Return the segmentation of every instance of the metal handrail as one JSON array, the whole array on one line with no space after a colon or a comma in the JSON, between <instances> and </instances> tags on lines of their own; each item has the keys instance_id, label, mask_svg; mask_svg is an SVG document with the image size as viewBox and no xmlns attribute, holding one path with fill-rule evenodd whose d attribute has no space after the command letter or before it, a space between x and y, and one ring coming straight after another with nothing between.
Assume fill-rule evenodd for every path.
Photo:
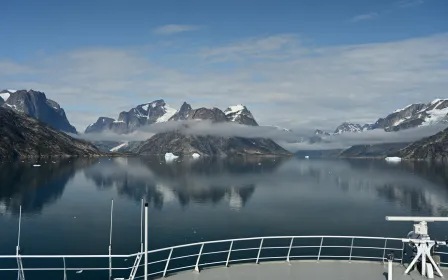
<instances>
[{"instance_id":1,"label":"metal handrail","mask_svg":"<svg viewBox=\"0 0 448 280\"><path fill-rule=\"evenodd\" d=\"M321 235L319 236L272 236L230 239L199 242L179 245L147 251L149 261L146 266L160 266L160 268L149 268L147 276L166 277L171 271L179 271L193 268L199 272L202 267L217 265L227 265L237 262L253 262L257 264L261 261L278 260L284 260L288 262L294 259L313 259L317 261L324 259L344 259L350 262L356 259L361 259L385 262L386 250L401 253L401 258L395 258L394 261L399 262L403 261L404 246L395 247L391 245L392 241L403 241L402 238L371 237L363 236L343 236ZM38 267L0 267L0 279L2 271L63 271L65 276L68 271L109 271L109 273L126 270L134 272L134 279L144 278L142 271L137 271L146 264L135 261L133 266L111 267L70 267L70 260L89 259L120 259L143 258L144 252L139 252L134 254L122 255L14 255L0 256L0 259L61 259L61 267L46 268ZM335 255L324 254L324 249L347 249L347 253ZM207 246L213 244L228 244L226 249L221 248L215 251L206 251ZM320 245L294 245L295 241L312 239ZM384 245L378 247L365 244L358 244L362 241L384 241ZM285 250L281 255L269 256L265 255L268 250ZM341 245L329 244L328 240L346 240L348 245ZM283 241L285 245L268 246L269 240ZM194 258L194 263L186 265L186 263L175 264L176 261L189 259ZM222 258L202 260L209 256L218 256L223 254ZM306 254L297 254L296 249L307 249ZM435 252L448 259L448 252ZM181 255L176 255L179 249L189 249ZM247 241L259 241L259 247L254 244L247 244ZM256 251L256 257L246 256L251 251ZM247 253L243 256L235 257L236 252ZM155 257L156 253L160 254L166 252L163 257ZM377 252L378 257L365 252ZM246 246L235 246L236 242ZM448 265L448 262L441 262L441 265Z\"/></svg>"}]
</instances>

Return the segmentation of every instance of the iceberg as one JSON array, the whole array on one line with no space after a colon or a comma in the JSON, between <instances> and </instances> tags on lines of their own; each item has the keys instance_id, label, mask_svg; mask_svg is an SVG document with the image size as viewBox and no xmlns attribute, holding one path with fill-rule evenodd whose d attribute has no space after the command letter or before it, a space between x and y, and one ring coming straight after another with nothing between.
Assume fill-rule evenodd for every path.
<instances>
[{"instance_id":1,"label":"iceberg","mask_svg":"<svg viewBox=\"0 0 448 280\"><path fill-rule=\"evenodd\" d=\"M197 153L193 153L192 156L194 158L199 158L200 156L201 155Z\"/></svg>"},{"instance_id":2,"label":"iceberg","mask_svg":"<svg viewBox=\"0 0 448 280\"><path fill-rule=\"evenodd\" d=\"M168 161L173 161L173 160L178 158L178 156L177 156L172 153L166 153L165 156L165 160Z\"/></svg>"},{"instance_id":3,"label":"iceberg","mask_svg":"<svg viewBox=\"0 0 448 280\"><path fill-rule=\"evenodd\" d=\"M385 160L389 162L400 162L401 160L401 158L399 157L386 157Z\"/></svg>"}]
</instances>

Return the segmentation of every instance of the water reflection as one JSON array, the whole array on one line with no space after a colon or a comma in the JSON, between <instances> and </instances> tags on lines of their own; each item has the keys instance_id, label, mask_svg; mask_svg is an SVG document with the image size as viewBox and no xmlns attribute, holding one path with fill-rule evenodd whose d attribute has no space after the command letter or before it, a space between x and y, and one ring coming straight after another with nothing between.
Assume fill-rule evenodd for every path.
<instances>
[{"instance_id":1,"label":"water reflection","mask_svg":"<svg viewBox=\"0 0 448 280\"><path fill-rule=\"evenodd\" d=\"M177 200L183 208L192 202L199 203L216 204L223 200L227 200L230 208L237 210L243 207L255 191L257 178L273 174L283 161L279 159L246 158L241 160L229 159L206 158L197 160L186 160L168 163L158 158L116 158L104 163L89 167L84 170L85 177L92 180L99 189L110 188L115 188L119 194L137 201L143 198L157 209L162 209L164 204Z\"/></svg>"},{"instance_id":2,"label":"water reflection","mask_svg":"<svg viewBox=\"0 0 448 280\"><path fill-rule=\"evenodd\" d=\"M95 159L70 159L42 162L40 167L36 168L29 162L9 162L0 164L0 214L17 213L21 204L25 213L40 213L44 207L52 204L61 198L68 185L82 185L93 191L90 185L95 186L98 191L110 191L138 203L143 197L156 209L162 210L165 205L174 203L184 208L192 204L207 204L214 205L224 202L230 209L239 210L246 206L257 190L262 189L271 200L284 200L288 197L273 197L281 190L296 196L297 201L319 192L319 203L337 199L335 195L341 193L360 201L365 198L386 201L413 213L425 215L448 215L448 165L440 163L416 162L407 162L391 165L381 160L329 160L267 159L259 158L229 159L204 158L193 160L176 161L168 164L161 158L99 158ZM79 182L79 177L86 178Z\"/></svg>"},{"instance_id":3,"label":"water reflection","mask_svg":"<svg viewBox=\"0 0 448 280\"><path fill-rule=\"evenodd\" d=\"M96 161L92 159L60 159L56 161L50 160L43 160L40 167L32 167L35 162L25 161L20 161L4 162L0 163L0 215L11 213L18 213L21 204L23 213L40 213L45 206L54 202L60 199L68 182L75 174L78 170L95 163Z\"/></svg>"}]
</instances>

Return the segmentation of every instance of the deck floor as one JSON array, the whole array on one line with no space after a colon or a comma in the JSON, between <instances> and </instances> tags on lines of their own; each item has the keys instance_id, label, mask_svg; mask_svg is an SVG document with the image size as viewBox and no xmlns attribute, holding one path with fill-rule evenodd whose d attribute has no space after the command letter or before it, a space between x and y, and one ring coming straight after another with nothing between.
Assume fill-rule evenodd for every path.
<instances>
[{"instance_id":1,"label":"deck floor","mask_svg":"<svg viewBox=\"0 0 448 280\"><path fill-rule=\"evenodd\" d=\"M357 279L362 280L387 280L387 264L383 264L379 262L363 262L355 261L350 263L346 261L291 261L291 263L281 262L269 262L258 264L238 264L227 267L223 266L210 268L206 268L199 273L194 271L187 271L169 275L163 279L172 280L253 280L288 280L295 279L318 280L328 280L326 279L339 280ZM415 270L408 275L404 275L405 267L399 264L394 264L393 269L393 280L400 280L421 279L423 278L419 272ZM440 279L437 275L434 279Z\"/></svg>"}]
</instances>

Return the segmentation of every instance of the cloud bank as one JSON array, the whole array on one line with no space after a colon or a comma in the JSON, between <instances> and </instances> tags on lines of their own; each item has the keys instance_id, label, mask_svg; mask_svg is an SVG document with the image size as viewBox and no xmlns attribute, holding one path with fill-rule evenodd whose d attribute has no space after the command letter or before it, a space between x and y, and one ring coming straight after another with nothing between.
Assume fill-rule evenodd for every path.
<instances>
[{"instance_id":1,"label":"cloud bank","mask_svg":"<svg viewBox=\"0 0 448 280\"><path fill-rule=\"evenodd\" d=\"M433 135L447 127L447 125L441 125L425 126L394 132L386 132L380 129L362 132L363 133L345 133L324 138L325 142L312 144L305 142L299 143L308 135L308 132L292 131L286 131L270 126L249 126L226 122L220 123L213 123L209 121L193 121L182 121L158 123L144 127L140 130L130 134L121 135L110 132L83 134L76 136L86 140L93 141L116 141L120 142L139 141L143 141L148 139L157 133L173 131L177 131L183 134L192 135L206 135L222 137L268 138L277 142L282 146L291 151L303 150L344 149L354 145L367 144L392 143L400 143L404 142L408 143L419 140L424 137Z\"/></svg>"}]
</instances>

